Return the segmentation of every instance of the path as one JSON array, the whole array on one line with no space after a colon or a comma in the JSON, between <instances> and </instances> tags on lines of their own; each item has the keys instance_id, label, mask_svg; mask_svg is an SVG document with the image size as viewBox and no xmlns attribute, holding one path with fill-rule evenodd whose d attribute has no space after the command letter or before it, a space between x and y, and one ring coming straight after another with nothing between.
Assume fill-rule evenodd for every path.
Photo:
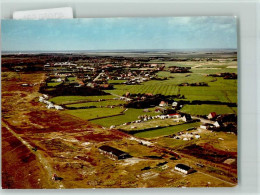
<instances>
[{"instance_id":1,"label":"path","mask_svg":"<svg viewBox=\"0 0 260 195\"><path fill-rule=\"evenodd\" d=\"M131 101L132 99L124 97L125 96L122 96L112 93L109 94L122 98L126 99L127 101Z\"/></svg>"}]
</instances>

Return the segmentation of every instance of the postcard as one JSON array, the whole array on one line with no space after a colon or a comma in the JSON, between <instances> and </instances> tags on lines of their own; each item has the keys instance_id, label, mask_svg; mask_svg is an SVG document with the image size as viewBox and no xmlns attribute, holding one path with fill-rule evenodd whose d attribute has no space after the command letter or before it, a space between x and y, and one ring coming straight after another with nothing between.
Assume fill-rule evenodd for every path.
<instances>
[{"instance_id":1,"label":"postcard","mask_svg":"<svg viewBox=\"0 0 260 195\"><path fill-rule=\"evenodd\" d=\"M225 16L199 16L195 17L99 18L38 20L2 20L1 32L2 44L1 68L2 98L2 189L21 189L124 188L232 187L237 185L237 57L237 22L235 17Z\"/></svg>"}]
</instances>

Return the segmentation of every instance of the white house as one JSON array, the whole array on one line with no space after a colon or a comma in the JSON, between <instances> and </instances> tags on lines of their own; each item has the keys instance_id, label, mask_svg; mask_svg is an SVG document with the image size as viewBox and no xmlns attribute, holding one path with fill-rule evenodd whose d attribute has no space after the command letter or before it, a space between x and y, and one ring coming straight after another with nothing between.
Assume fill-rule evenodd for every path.
<instances>
[{"instance_id":1,"label":"white house","mask_svg":"<svg viewBox=\"0 0 260 195\"><path fill-rule=\"evenodd\" d=\"M178 104L178 102L173 102L172 105L173 108L177 106Z\"/></svg>"},{"instance_id":2,"label":"white house","mask_svg":"<svg viewBox=\"0 0 260 195\"><path fill-rule=\"evenodd\" d=\"M221 123L217 121L213 124L216 128L219 128L221 125Z\"/></svg>"}]
</instances>

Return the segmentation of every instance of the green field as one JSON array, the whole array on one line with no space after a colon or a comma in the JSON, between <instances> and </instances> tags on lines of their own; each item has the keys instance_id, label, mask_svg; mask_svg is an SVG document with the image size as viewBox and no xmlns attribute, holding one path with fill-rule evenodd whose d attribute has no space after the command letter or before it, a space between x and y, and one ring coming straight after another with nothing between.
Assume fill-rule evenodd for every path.
<instances>
[{"instance_id":1,"label":"green field","mask_svg":"<svg viewBox=\"0 0 260 195\"><path fill-rule=\"evenodd\" d=\"M191 69L193 73L172 73L164 71L159 72L158 75L161 77L168 77L168 80L161 81L153 80L145 82L139 85L114 85L115 90L108 90L105 92L121 95L125 94L127 91L133 94L140 93L147 93L167 95L178 95L176 94L184 95L186 99L190 101L197 100L205 100L216 101L237 103L237 80L229 79L224 79L219 77L215 77L207 76L207 74L210 74L222 72L235 72L238 70L232 68L206 69L197 68L195 69ZM197 83L199 82L206 82L210 86L197 86L199 87L191 86L178 86L179 84L184 83Z\"/></svg>"},{"instance_id":2,"label":"green field","mask_svg":"<svg viewBox=\"0 0 260 195\"><path fill-rule=\"evenodd\" d=\"M72 104L66 106L69 107L75 107L73 108L88 107L92 106L101 107L110 106L114 105L114 106L122 104L122 105L126 103L125 101L119 100L106 100L106 101L90 102L86 103Z\"/></svg>"},{"instance_id":3,"label":"green field","mask_svg":"<svg viewBox=\"0 0 260 195\"><path fill-rule=\"evenodd\" d=\"M51 87L55 87L63 82L51 82L46 84L48 85L46 86Z\"/></svg>"},{"instance_id":4,"label":"green field","mask_svg":"<svg viewBox=\"0 0 260 195\"><path fill-rule=\"evenodd\" d=\"M150 138L169 135L182 131L183 131L189 128L194 127L198 127L200 124L200 122L196 122L194 123L189 123L173 126L163 128L156 130L154 130L143 132L138 133L134 134L134 136L142 138Z\"/></svg>"},{"instance_id":5,"label":"green field","mask_svg":"<svg viewBox=\"0 0 260 195\"><path fill-rule=\"evenodd\" d=\"M201 105L184 105L184 106L181 110L181 112L188 113L192 115L207 115L212 112L216 112L218 114L226 114L235 113L236 115L236 108L225 106L227 105L210 105L205 104Z\"/></svg>"},{"instance_id":6,"label":"green field","mask_svg":"<svg viewBox=\"0 0 260 195\"><path fill-rule=\"evenodd\" d=\"M56 104L61 104L76 103L82 101L98 101L100 99L112 99L116 97L112 95L103 95L101 96L58 96L50 99L49 101L50 101Z\"/></svg>"},{"instance_id":7,"label":"green field","mask_svg":"<svg viewBox=\"0 0 260 195\"><path fill-rule=\"evenodd\" d=\"M143 109L139 109L129 108L125 113L124 111L124 115L117 116L101 119L94 120L92 121L93 123L101 125L106 127L110 127L112 125L120 125L127 122L131 122L135 120L138 120L138 116L147 114L152 116L157 115L157 113L151 112L147 113L142 111L144 110Z\"/></svg>"},{"instance_id":8,"label":"green field","mask_svg":"<svg viewBox=\"0 0 260 195\"><path fill-rule=\"evenodd\" d=\"M119 114L125 109L119 108L91 108L89 109L85 109L69 110L63 111L65 112L72 115L80 118L86 120L102 117L114 115ZM110 119L108 118L107 118L108 120Z\"/></svg>"}]
</instances>

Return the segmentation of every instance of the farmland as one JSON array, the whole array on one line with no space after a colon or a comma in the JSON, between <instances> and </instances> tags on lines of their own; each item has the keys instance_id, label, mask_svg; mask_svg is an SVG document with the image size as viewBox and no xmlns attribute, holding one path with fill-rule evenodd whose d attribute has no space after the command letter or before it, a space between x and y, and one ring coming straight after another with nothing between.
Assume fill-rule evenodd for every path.
<instances>
[{"instance_id":1,"label":"farmland","mask_svg":"<svg viewBox=\"0 0 260 195\"><path fill-rule=\"evenodd\" d=\"M64 111L67 113L80 118L86 120L97 118L110 116L113 115L117 115L122 113L124 109L120 108L90 108L88 109L82 109L74 110L70 110Z\"/></svg>"},{"instance_id":2,"label":"farmland","mask_svg":"<svg viewBox=\"0 0 260 195\"><path fill-rule=\"evenodd\" d=\"M179 125L166 127L150 131L147 131L134 134L136 137L145 138L151 138L163 136L174 134L192 127L197 127L201 124L199 123L186 123L188 124L183 124Z\"/></svg>"},{"instance_id":3,"label":"farmland","mask_svg":"<svg viewBox=\"0 0 260 195\"><path fill-rule=\"evenodd\" d=\"M183 112L188 113L192 115L206 115L212 111L213 109L216 113L220 114L224 114L231 113L236 114L236 108L229 107L225 105L209 105L203 104L205 105L184 105L184 107L180 110Z\"/></svg>"},{"instance_id":4,"label":"farmland","mask_svg":"<svg viewBox=\"0 0 260 195\"><path fill-rule=\"evenodd\" d=\"M107 127L109 127L113 125L122 125L123 123L130 122L137 120L139 115L143 115L147 113L143 112L143 109L133 109L129 108L131 109L127 109L123 114L119 116L115 116L107 118L94 120L91 122ZM148 113L152 115L158 115L155 113Z\"/></svg>"},{"instance_id":5,"label":"farmland","mask_svg":"<svg viewBox=\"0 0 260 195\"><path fill-rule=\"evenodd\" d=\"M55 103L56 104L64 104L77 103L83 101L97 101L101 99L112 99L116 97L112 95L106 95L104 96L59 96L51 98L50 101Z\"/></svg>"}]
</instances>

